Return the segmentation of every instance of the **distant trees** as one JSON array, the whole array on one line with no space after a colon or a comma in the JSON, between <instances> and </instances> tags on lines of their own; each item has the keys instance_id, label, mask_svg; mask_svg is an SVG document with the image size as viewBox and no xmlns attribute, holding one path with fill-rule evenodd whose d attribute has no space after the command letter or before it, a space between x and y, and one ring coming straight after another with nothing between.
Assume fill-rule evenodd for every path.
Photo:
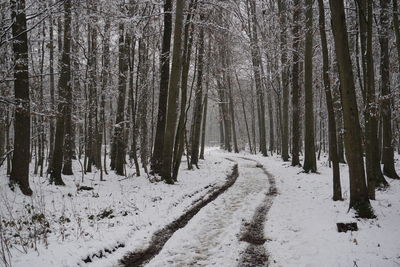
<instances>
[{"instance_id":1,"label":"distant trees","mask_svg":"<svg viewBox=\"0 0 400 267\"><path fill-rule=\"evenodd\" d=\"M28 179L30 162L34 175L42 176L46 165L51 183L62 185L66 177L77 171L74 167L77 158L84 179L87 171L103 180L109 166L118 175L129 176L144 173L171 184L176 181L183 161L189 169L202 167L207 145L219 145L222 150L238 152L244 150L265 155L279 155L294 166L302 166L305 172L317 172L316 159L326 159L332 166L334 200L342 200L339 163L349 164L351 184L351 206L360 211L369 209L368 199L374 199L375 189L387 186L386 178L399 178L395 163L395 145L400 149L399 124L400 97L397 86L400 54L400 36L397 0L363 1L350 2L345 13L342 1L330 1L330 8L324 8L325 1L275 1L182 1L164 0L162 5L149 1L92 1L41 1L25 6L25 1L0 2L0 165L5 164L12 185L19 184L25 194L30 194ZM313 24L318 18L319 31L315 31ZM317 4L319 13L312 12ZM13 85L15 98L10 92Z\"/></svg>"}]
</instances>

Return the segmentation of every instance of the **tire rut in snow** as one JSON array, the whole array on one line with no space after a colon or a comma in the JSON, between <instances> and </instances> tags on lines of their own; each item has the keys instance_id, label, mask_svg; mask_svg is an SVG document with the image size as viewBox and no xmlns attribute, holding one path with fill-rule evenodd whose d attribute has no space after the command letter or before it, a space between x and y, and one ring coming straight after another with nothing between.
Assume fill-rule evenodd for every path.
<instances>
[{"instance_id":1,"label":"tire rut in snow","mask_svg":"<svg viewBox=\"0 0 400 267\"><path fill-rule=\"evenodd\" d=\"M277 190L274 176L269 173L259 162L247 158L243 158L243 159L252 161L257 162L257 167L262 169L264 173L268 176L269 185L269 189L262 204L257 208L251 222L250 223L246 223L240 237L240 241L243 241L249 243L247 247L243 253L240 261L239 262L238 266L242 267L251 266L268 266L268 254L264 246L266 240L264 236L264 224L267 218L268 212L272 205L274 199L277 194Z\"/></svg>"},{"instance_id":2,"label":"tire rut in snow","mask_svg":"<svg viewBox=\"0 0 400 267\"><path fill-rule=\"evenodd\" d=\"M129 267L138 266L142 266L149 262L150 260L160 252L165 244L176 231L186 226L187 224L201 209L214 200L223 193L236 182L239 174L238 170L238 166L236 163L232 169L232 173L227 177L227 182L222 186L218 189L211 193L211 195L207 198L198 202L179 218L166 226L162 229L153 234L151 238L150 245L146 248L142 250L132 252L125 256L119 263L123 266Z\"/></svg>"}]
</instances>

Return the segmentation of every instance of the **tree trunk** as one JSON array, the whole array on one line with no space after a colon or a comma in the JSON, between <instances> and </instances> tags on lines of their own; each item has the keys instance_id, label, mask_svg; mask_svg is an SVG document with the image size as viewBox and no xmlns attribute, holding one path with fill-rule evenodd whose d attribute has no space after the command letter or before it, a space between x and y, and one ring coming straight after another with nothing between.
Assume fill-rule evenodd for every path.
<instances>
[{"instance_id":1,"label":"tree trunk","mask_svg":"<svg viewBox=\"0 0 400 267\"><path fill-rule=\"evenodd\" d=\"M328 118L329 145L329 157L332 162L333 180L333 201L342 200L339 163L337 143L336 132L336 125L335 116L332 97L329 73L329 62L327 42L326 34L325 29L325 17L324 4L323 0L318 0L319 10L319 26L323 59L323 76L324 88L326 99Z\"/></svg>"},{"instance_id":2,"label":"tree trunk","mask_svg":"<svg viewBox=\"0 0 400 267\"><path fill-rule=\"evenodd\" d=\"M280 26L280 38L281 60L281 64L282 72L281 70L282 90L282 96L283 100L282 107L282 150L281 152L283 161L289 161L289 154L288 150L289 138L288 130L289 124L289 81L288 77L287 54L287 47L286 49L287 41L287 20L286 16L287 8L286 0L279 0L278 3L279 14Z\"/></svg>"},{"instance_id":3,"label":"tree trunk","mask_svg":"<svg viewBox=\"0 0 400 267\"><path fill-rule=\"evenodd\" d=\"M168 92L170 61L171 31L172 33L172 10L173 0L164 0L164 23L162 45L160 60L161 69L159 101L157 123L156 133L154 143L154 148L152 157L151 162L151 166L152 172L156 173L160 172L162 166L162 162L164 139L166 119L167 104L168 98Z\"/></svg>"},{"instance_id":4,"label":"tree trunk","mask_svg":"<svg viewBox=\"0 0 400 267\"><path fill-rule=\"evenodd\" d=\"M14 133L14 149L12 161L12 168L10 178L10 185L12 189L16 185L18 185L24 195L33 195L29 185L29 167L30 145L30 111L28 58L28 45L26 20L25 5L25 0L11 0L12 20L12 34L14 39L13 43L14 61L14 91L17 104L15 108Z\"/></svg>"},{"instance_id":5,"label":"tree trunk","mask_svg":"<svg viewBox=\"0 0 400 267\"><path fill-rule=\"evenodd\" d=\"M303 169L307 173L311 171L315 173L317 170L315 150L314 116L313 97L313 76L312 78L313 66L312 60L313 54L313 0L306 0L306 37L305 44L304 67L304 78L305 100L305 133L304 140L305 149Z\"/></svg>"},{"instance_id":6,"label":"tree trunk","mask_svg":"<svg viewBox=\"0 0 400 267\"><path fill-rule=\"evenodd\" d=\"M359 119L352 66L349 50L348 42L346 21L343 0L329 0L332 17L332 26L337 60L339 67L339 75L341 84L340 88L341 94L341 100L343 108L345 131L344 135L346 151L346 156L349 167L350 189L350 203L349 208L354 208L359 216L365 218L373 218L374 214L368 198L368 191L365 182L365 178L363 156L361 141L361 129Z\"/></svg>"},{"instance_id":7,"label":"tree trunk","mask_svg":"<svg viewBox=\"0 0 400 267\"><path fill-rule=\"evenodd\" d=\"M181 41L183 18L183 10L186 2L182 0L177 0L176 4L176 8L173 51L171 71L168 90L168 99L166 124L164 137L163 156L163 164L161 173L163 180L172 185L174 182L171 178L171 173L172 167L174 141L176 129L177 107L177 102L178 92L181 70L181 57L182 39Z\"/></svg>"},{"instance_id":8,"label":"tree trunk","mask_svg":"<svg viewBox=\"0 0 400 267\"><path fill-rule=\"evenodd\" d=\"M300 61L299 57L300 35L300 16L301 12L299 0L294 0L293 3L294 8L293 19L293 26L292 30L293 40L293 45L292 49L293 53L292 78L292 159L291 166L300 166L299 154L300 150L300 120L299 97L300 97L299 93L300 89L299 80L299 69Z\"/></svg>"},{"instance_id":9,"label":"tree trunk","mask_svg":"<svg viewBox=\"0 0 400 267\"><path fill-rule=\"evenodd\" d=\"M71 111L70 107L72 100L71 73L70 55L71 39L71 0L66 0L64 3L64 33L63 48L61 66L61 73L59 81L59 92L58 115L56 125L56 129L53 159L52 170L50 179L50 183L53 183L57 185L64 185L61 175L63 157L64 135L64 125L67 113Z\"/></svg>"},{"instance_id":10,"label":"tree trunk","mask_svg":"<svg viewBox=\"0 0 400 267\"><path fill-rule=\"evenodd\" d=\"M389 51L389 34L390 24L388 11L390 0L380 0L381 9L380 10L380 33L379 38L381 54L380 55L380 68L381 84L380 82L382 97L382 108L381 112L382 118L382 126L383 148L382 154L383 172L386 176L395 179L400 179L399 175L396 172L394 165L394 154L392 130L391 98L390 79L390 72L389 68L390 64Z\"/></svg>"},{"instance_id":11,"label":"tree trunk","mask_svg":"<svg viewBox=\"0 0 400 267\"><path fill-rule=\"evenodd\" d=\"M198 41L199 43L197 65L197 81L195 95L195 102L193 112L193 117L192 136L191 141L192 139L191 148L191 165L195 165L198 168L199 147L200 143L200 135L202 115L201 109L202 105L203 89L203 81L204 49L204 27L200 26L199 38ZM200 16L200 22L204 21L204 15L203 12Z\"/></svg>"},{"instance_id":12,"label":"tree trunk","mask_svg":"<svg viewBox=\"0 0 400 267\"><path fill-rule=\"evenodd\" d=\"M126 142L124 139L124 130L125 126L124 117L125 105L126 83L127 65L126 50L125 33L124 24L120 23L119 26L119 60L118 91L117 112L116 117L116 121L114 129L114 135L113 140L115 148L115 174L123 176L124 174L125 154L126 146Z\"/></svg>"},{"instance_id":13,"label":"tree trunk","mask_svg":"<svg viewBox=\"0 0 400 267\"><path fill-rule=\"evenodd\" d=\"M261 57L258 43L257 26L256 7L254 2L250 0L251 25L252 25L251 30L251 49L253 69L256 89L258 106L258 118L260 134L259 138L260 140L260 150L263 156L268 156L267 150L266 143L266 132L265 111L264 94L262 88L261 75L260 71Z\"/></svg>"}]
</instances>

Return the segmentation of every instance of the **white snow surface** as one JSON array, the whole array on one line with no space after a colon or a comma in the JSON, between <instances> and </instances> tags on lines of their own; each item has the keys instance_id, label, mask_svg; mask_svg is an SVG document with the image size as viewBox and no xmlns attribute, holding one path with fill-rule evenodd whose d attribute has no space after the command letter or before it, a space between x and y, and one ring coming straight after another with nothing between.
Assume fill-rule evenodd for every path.
<instances>
[{"instance_id":1,"label":"white snow surface","mask_svg":"<svg viewBox=\"0 0 400 267\"><path fill-rule=\"evenodd\" d=\"M348 211L349 197L349 188L348 167L344 164L340 165L342 190L344 201L332 201L332 174L325 157L318 162L318 174L310 174L302 173L302 169L298 167L291 167L289 162L285 163L277 156L265 158L246 155L260 161L268 171L274 175L279 193L270 209L265 227L265 235L267 239L265 246L269 254L269 266L290 267L346 266L371 267L383 267L400 266L400 181L387 178L390 186L386 191L376 191L376 200L371 201L377 219L356 219L353 210ZM357 222L359 230L354 232L338 233L336 225L339 222ZM400 173L400 163L397 158L396 169Z\"/></svg>"},{"instance_id":2,"label":"white snow surface","mask_svg":"<svg viewBox=\"0 0 400 267\"><path fill-rule=\"evenodd\" d=\"M146 246L152 234L183 214L195 200L205 196L212 186L219 186L223 184L234 163L225 158L235 159L239 165L239 177L235 184L195 215L184 228L178 230L169 240L159 254L150 261L148 266L236 266L247 244L239 239L243 224L251 220L256 208L262 203L269 186L267 176L252 162L238 158L244 156L261 162L265 169L275 177L278 194L275 198L264 225L265 248L269 256L269 266L277 267L364 266L382 267L400 266L400 181L389 179L390 187L384 191L377 191L375 200L371 202L377 218L368 220L355 218L353 211L348 211L349 197L348 167L344 164L340 165L343 201L332 201L332 174L325 157L318 161L318 174L304 174L299 167L291 167L289 162L282 162L279 156L264 157L246 153L234 154L212 149L207 152L205 161L201 161L200 170L188 171L183 161L178 184L170 186L160 182L151 184L146 176L124 179L111 174L104 177L108 181L100 183L98 173L87 176L84 184L95 188L94 192L90 191L77 192L76 184L80 179L79 171L74 177L65 177L66 187L49 186L44 178L32 176L31 183L35 193L33 198L24 197L20 192L14 193L6 187L6 179L0 179L0 215L2 220L23 220L32 221L32 213L43 213L50 224L50 232L47 238L48 246L37 240L37 251L33 248L23 250L23 246L17 245L12 248L12 266L117 266L118 262L126 253ZM106 248L111 249L120 242L126 246L88 264L84 264L82 259ZM354 232L338 233L335 224L339 222L357 222L359 230ZM112 209L114 218L100 219L96 216L106 209ZM27 204L33 205L36 209L29 214ZM69 217L70 223L60 220L61 216ZM20 234L30 234L26 225ZM400 173L400 163L397 159L396 168ZM87 218L94 214L94 219Z\"/></svg>"},{"instance_id":3,"label":"white snow surface","mask_svg":"<svg viewBox=\"0 0 400 267\"><path fill-rule=\"evenodd\" d=\"M235 160L239 163L239 177L234 185L194 216L187 226L177 231L165 245L163 249L147 266L151 267L166 266L235 266L240 259L240 254L246 247L248 243L239 241L239 234L243 225L246 221L250 222L256 209L263 201L268 190L268 180L262 169L256 167L256 162L241 159L237 158L232 155L224 155Z\"/></svg>"},{"instance_id":4,"label":"white snow surface","mask_svg":"<svg viewBox=\"0 0 400 267\"><path fill-rule=\"evenodd\" d=\"M151 183L145 174L140 177L130 175L126 178L122 176L117 176L111 171L103 177L106 181L100 182L99 173L86 174L84 183L81 182L81 174L79 165L74 166L74 176L63 176L66 187L48 185L48 180L32 174L30 180L31 187L34 192L33 197L25 197L19 190L15 192L11 191L7 185L8 178L5 177L5 170L1 168L0 185L0 218L3 223L2 231L5 237L13 243L10 250L12 267L81 266L114 266L127 252L146 246L153 233L176 219L190 207L193 202L204 197L215 187L224 184L228 175L232 172L233 162L206 152L206 161L201 161L199 170L188 171L186 162L182 162L182 167L178 181L173 185L168 185L163 182ZM47 239L35 240L27 237L44 228L46 221L50 224ZM86 265L82 260L90 255L97 254L101 251L108 257L100 259L94 258L92 263ZM76 191L79 184L94 187L93 191ZM111 254L104 253L105 249L111 250L119 244L126 245ZM112 210L112 214L102 219L97 216L103 212ZM44 214L44 220L36 219L35 215ZM29 244L20 245L27 240ZM0 267L4 264L0 259ZM128 174L133 171L128 168ZM22 238L15 236L19 234Z\"/></svg>"}]
</instances>

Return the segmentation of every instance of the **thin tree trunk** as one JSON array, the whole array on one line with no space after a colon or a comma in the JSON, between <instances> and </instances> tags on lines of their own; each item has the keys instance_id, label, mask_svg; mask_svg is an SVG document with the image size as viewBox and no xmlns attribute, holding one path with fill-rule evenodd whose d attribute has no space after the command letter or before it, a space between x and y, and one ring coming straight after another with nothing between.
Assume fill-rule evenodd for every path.
<instances>
[{"instance_id":1,"label":"thin tree trunk","mask_svg":"<svg viewBox=\"0 0 400 267\"><path fill-rule=\"evenodd\" d=\"M292 51L293 49L292 82L292 159L291 166L300 166L299 154L300 150L300 120L299 97L300 97L299 93L300 89L299 80L299 68L300 62L299 56L300 34L300 9L300 5L299 0L294 0L293 3L294 8L293 19L293 26L292 30L293 40L293 44Z\"/></svg>"},{"instance_id":2,"label":"thin tree trunk","mask_svg":"<svg viewBox=\"0 0 400 267\"><path fill-rule=\"evenodd\" d=\"M329 157L332 162L333 180L333 201L342 200L339 163L337 143L336 132L336 125L334 109L331 91L330 79L329 74L329 62L327 42L326 34L325 29L325 17L324 4L323 0L318 0L319 10L319 26L323 59L323 78L325 95L327 107L328 117L329 146Z\"/></svg>"},{"instance_id":3,"label":"thin tree trunk","mask_svg":"<svg viewBox=\"0 0 400 267\"><path fill-rule=\"evenodd\" d=\"M392 100L390 84L390 72L389 68L390 64L389 51L389 32L390 24L388 10L390 2L389 0L380 0L381 9L380 14L380 33L379 37L381 54L380 59L380 68L381 84L380 82L382 97L382 108L381 112L382 120L382 128L383 146L382 156L383 172L387 177L394 179L400 179L399 175L396 172L394 165L394 154L392 130L392 124L391 101Z\"/></svg>"}]
</instances>

